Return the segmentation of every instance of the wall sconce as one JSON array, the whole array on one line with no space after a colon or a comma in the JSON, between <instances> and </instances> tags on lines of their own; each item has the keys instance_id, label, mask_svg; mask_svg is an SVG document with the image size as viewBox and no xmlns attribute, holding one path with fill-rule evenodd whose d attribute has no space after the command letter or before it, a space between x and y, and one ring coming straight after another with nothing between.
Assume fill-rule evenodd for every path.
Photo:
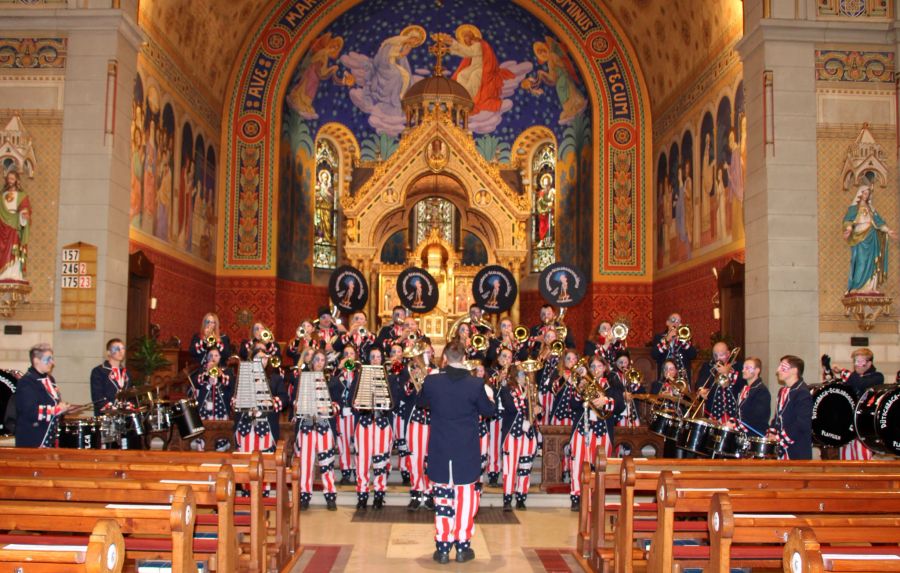
<instances>
[{"instance_id":1,"label":"wall sconce","mask_svg":"<svg viewBox=\"0 0 900 573\"><path fill-rule=\"evenodd\" d=\"M712 296L713 312L713 317L716 321L720 320L721 313L720 308L720 301L718 289L718 283L716 293ZM716 267L712 267L712 273L715 278L717 284L718 278L718 271Z\"/></svg>"},{"instance_id":2,"label":"wall sconce","mask_svg":"<svg viewBox=\"0 0 900 573\"><path fill-rule=\"evenodd\" d=\"M157 308L158 301L156 297L151 297L150 302L150 309L152 310L156 310Z\"/></svg>"}]
</instances>

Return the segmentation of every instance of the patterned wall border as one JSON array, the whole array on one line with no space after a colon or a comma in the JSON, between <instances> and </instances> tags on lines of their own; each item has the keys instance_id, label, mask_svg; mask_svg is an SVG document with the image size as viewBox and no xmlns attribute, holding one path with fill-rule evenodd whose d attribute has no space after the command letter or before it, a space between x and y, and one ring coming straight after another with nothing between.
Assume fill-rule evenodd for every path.
<instances>
[{"instance_id":1,"label":"patterned wall border","mask_svg":"<svg viewBox=\"0 0 900 573\"><path fill-rule=\"evenodd\" d=\"M221 126L221 113L203 97L197 87L183 70L162 46L150 36L149 41L143 45L141 52L144 62L156 70L158 79L164 78L174 92L185 102L189 109L211 129L218 140Z\"/></svg>"},{"instance_id":2,"label":"patterned wall border","mask_svg":"<svg viewBox=\"0 0 900 573\"><path fill-rule=\"evenodd\" d=\"M893 86L895 75L895 57L893 52L887 51L868 51L823 49L815 51L816 62L815 66L816 80L828 82L873 83L884 83Z\"/></svg>"},{"instance_id":3,"label":"patterned wall border","mask_svg":"<svg viewBox=\"0 0 900 573\"><path fill-rule=\"evenodd\" d=\"M644 183L648 166L646 146L649 140L649 102L632 49L616 23L595 6L582 0L513 0L540 19L558 35L583 71L594 106L593 137L598 176L592 184L602 213L597 224L600 242L598 273L637 276L646 274ZM359 0L283 0L263 17L242 51L244 57L233 72L231 84L234 88L226 105L223 242L225 249L223 269L229 271L273 271L273 206L277 164L275 148L279 141L281 100L291 68L316 34ZM621 228L624 222L613 217L612 154L618 151L633 152L633 163L627 172L634 195L634 206L628 232L631 243L629 250L611 253L606 240L608 229Z\"/></svg>"}]
</instances>

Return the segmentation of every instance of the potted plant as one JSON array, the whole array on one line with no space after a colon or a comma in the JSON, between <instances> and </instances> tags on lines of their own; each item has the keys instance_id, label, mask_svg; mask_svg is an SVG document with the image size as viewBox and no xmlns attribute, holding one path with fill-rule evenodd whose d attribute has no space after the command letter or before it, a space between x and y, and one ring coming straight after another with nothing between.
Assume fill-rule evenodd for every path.
<instances>
[{"instance_id":1,"label":"potted plant","mask_svg":"<svg viewBox=\"0 0 900 573\"><path fill-rule=\"evenodd\" d=\"M145 335L134 340L131 345L131 351L128 364L134 368L142 374L144 384L150 384L152 375L156 372L167 367L171 364L165 357L163 353L163 346L156 337L149 335Z\"/></svg>"}]
</instances>

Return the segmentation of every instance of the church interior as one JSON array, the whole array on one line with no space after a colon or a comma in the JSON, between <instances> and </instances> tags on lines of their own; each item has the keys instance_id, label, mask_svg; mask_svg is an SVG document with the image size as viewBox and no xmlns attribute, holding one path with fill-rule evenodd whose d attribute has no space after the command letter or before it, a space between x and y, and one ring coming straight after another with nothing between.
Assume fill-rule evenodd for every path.
<instances>
[{"instance_id":1,"label":"church interior","mask_svg":"<svg viewBox=\"0 0 900 573\"><path fill-rule=\"evenodd\" d=\"M207 571L434 570L434 513L406 511L408 476L396 429L387 451L387 513L359 508L357 480L340 475L344 467L340 425L334 427L336 484L317 485L301 509L299 431L287 414L273 417L275 439L236 463L212 444L228 442L243 431L212 407L201 442L211 468L196 467L197 434L152 419L157 404L186 405L208 355L229 334L235 379L262 345L276 344L287 397L295 400L289 378L301 358L287 358L302 332L318 334L325 314L349 327L364 312L363 339L395 324L404 307L414 331L403 357L419 356L417 340L428 340L436 366L464 324L493 362L504 346L502 321L524 330L519 342L544 351L547 326L564 342L551 354L561 365L615 338L632 369L622 374L635 425L605 432L606 456L592 441L580 471L574 441L579 420L561 413L560 430L541 425L533 464L528 511L504 511L508 493L485 483L472 543L477 564L456 569L537 571L728 570L718 512L734 509L726 522L732 567L782 569L782 559L740 539L755 526L740 511L785 514L753 491L778 480L786 489L784 507L817 514L787 481L840 507L821 520L867 511L859 554L883 556L873 571L891 571L900 537L900 321L891 304L900 293L900 5L895 0L0 0L0 405L12 412L17 405L16 384L41 353L52 352L55 404L85 404L67 418L91 416L93 372L121 342L137 405L148 395L141 435L146 463L186 475L165 502L149 490L140 503L187 504L186 522L215 541L177 534L166 550L142 545L140 527L99 520L90 538L119 564L93 570L177 571L176 561L202 558ZM799 358L799 383L846 383L863 348L871 373L883 374L867 402L849 395L851 439L829 441L846 423L812 410L814 445L809 461L661 459L673 437L652 428L661 398L631 398L663 378L665 354L656 349L680 341L695 353L676 369L686 385L668 410L682 417L702 400L688 392L712 367L713 393L756 363L769 412L784 409L782 370ZM6 527L0 519L0 563L17 560L12 530L39 530L24 501L15 496L33 463L48 473L36 490L87 487L53 483L66 461L87 481L138 463L123 452L104 460L80 441L71 458L20 453L0 410L0 510L22 521ZM809 524L781 524L785 572L838 570L854 551L824 551L843 540ZM641 530L640 511L664 522L663 511L693 513L703 523L698 550L691 554L665 536L665 527ZM483 303L485 268L512 284L499 313ZM407 297L411 269L428 279L425 308ZM674 494L677 488L735 487L730 499ZM345 358L320 334L328 362L338 372ZM584 429L606 415L583 399ZM359 290L339 293L341 271L354 273ZM851 440L870 452L862 460L837 450ZM221 484L231 491L230 509L215 504ZM815 472L837 471L833 480L819 484ZM860 491L841 503L836 488Z\"/></svg>"}]
</instances>

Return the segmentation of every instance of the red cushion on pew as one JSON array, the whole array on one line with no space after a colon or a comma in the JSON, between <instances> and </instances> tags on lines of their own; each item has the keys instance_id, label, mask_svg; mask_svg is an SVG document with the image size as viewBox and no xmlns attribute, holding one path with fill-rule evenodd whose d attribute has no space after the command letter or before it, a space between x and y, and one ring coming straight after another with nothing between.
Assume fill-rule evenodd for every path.
<instances>
[{"instance_id":1,"label":"red cushion on pew","mask_svg":"<svg viewBox=\"0 0 900 573\"><path fill-rule=\"evenodd\" d=\"M775 545L762 545L756 546L744 545L731 546L730 555L732 559L762 559L781 560L783 556L783 546ZM693 559L708 560L710 556L709 546L675 546L673 549L673 558L686 560Z\"/></svg>"},{"instance_id":2,"label":"red cushion on pew","mask_svg":"<svg viewBox=\"0 0 900 573\"><path fill-rule=\"evenodd\" d=\"M673 525L674 531L687 532L708 532L708 525L706 521L676 521ZM637 532L655 532L657 528L657 520L653 519L639 519L634 521L633 530Z\"/></svg>"},{"instance_id":3,"label":"red cushion on pew","mask_svg":"<svg viewBox=\"0 0 900 573\"><path fill-rule=\"evenodd\" d=\"M218 521L218 515L209 513L198 514L196 520L196 525L217 525ZM234 516L234 522L236 526L249 526L251 522L250 516L245 514L239 514Z\"/></svg>"}]
</instances>

